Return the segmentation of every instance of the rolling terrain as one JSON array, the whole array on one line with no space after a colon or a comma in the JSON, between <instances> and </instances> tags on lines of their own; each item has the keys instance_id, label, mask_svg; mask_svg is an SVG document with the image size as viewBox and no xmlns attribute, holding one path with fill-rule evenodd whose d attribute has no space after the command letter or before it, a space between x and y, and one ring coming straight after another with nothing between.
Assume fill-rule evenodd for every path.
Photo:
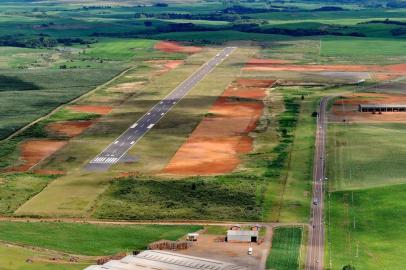
<instances>
[{"instance_id":1,"label":"rolling terrain","mask_svg":"<svg viewBox=\"0 0 406 270\"><path fill-rule=\"evenodd\" d=\"M402 254L405 236L402 229L404 206L405 115L401 112L358 113L358 104L406 103L406 17L404 1L311 1L303 0L277 1L249 0L216 2L203 0L177 1L23 1L0 1L0 168L0 266L7 270L32 269L82 269L102 258L145 249L149 243L160 239L183 240L187 233L198 231L202 236L201 245L187 250L188 254L204 254L257 269L342 269L347 264L359 269L401 269L405 263ZM260 233L262 243L250 258L243 246L217 243L232 223L240 223L245 227L258 223L264 226Z\"/></svg>"}]
</instances>

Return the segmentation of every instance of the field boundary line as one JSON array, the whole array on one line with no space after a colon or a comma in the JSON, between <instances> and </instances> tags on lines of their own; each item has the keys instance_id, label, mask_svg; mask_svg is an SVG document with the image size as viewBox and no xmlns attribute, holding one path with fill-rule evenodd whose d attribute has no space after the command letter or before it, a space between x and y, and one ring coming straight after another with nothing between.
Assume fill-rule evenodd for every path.
<instances>
[{"instance_id":1,"label":"field boundary line","mask_svg":"<svg viewBox=\"0 0 406 270\"><path fill-rule=\"evenodd\" d=\"M127 68L123 70L108 81L88 91L77 97L66 102L61 104L45 115L42 116L15 131L7 137L1 140L0 139L0 143L8 140L20 134L29 128L41 121L44 120L53 114L57 112L67 105L72 104L92 94L113 82L117 79L125 74L129 71L135 68L135 66L132 66Z\"/></svg>"}]
</instances>

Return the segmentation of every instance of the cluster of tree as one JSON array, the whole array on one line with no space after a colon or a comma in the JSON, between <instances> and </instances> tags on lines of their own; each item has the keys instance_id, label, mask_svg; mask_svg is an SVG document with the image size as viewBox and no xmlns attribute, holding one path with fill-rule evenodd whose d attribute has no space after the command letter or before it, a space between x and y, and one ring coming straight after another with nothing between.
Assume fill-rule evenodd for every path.
<instances>
[{"instance_id":1,"label":"cluster of tree","mask_svg":"<svg viewBox=\"0 0 406 270\"><path fill-rule=\"evenodd\" d=\"M0 36L0 46L20 47L23 48L50 48L55 47L60 44L62 44L66 46L70 46L74 44L91 44L97 42L96 40L84 40L80 38L60 38L56 39L45 36L47 35L42 35L39 37L27 37L15 35L7 35L5 36Z\"/></svg>"},{"instance_id":2,"label":"cluster of tree","mask_svg":"<svg viewBox=\"0 0 406 270\"><path fill-rule=\"evenodd\" d=\"M175 13L167 13L153 14L141 13L137 13L133 16L136 18L146 18L167 19L177 19L196 20L200 20L221 21L227 21L231 22L244 18L237 14L227 14L219 13L201 14L197 14ZM250 17L244 17L248 19Z\"/></svg>"},{"instance_id":3,"label":"cluster of tree","mask_svg":"<svg viewBox=\"0 0 406 270\"><path fill-rule=\"evenodd\" d=\"M109 6L84 6L80 9L87 10L91 10L106 9L110 9L113 7Z\"/></svg>"},{"instance_id":4,"label":"cluster of tree","mask_svg":"<svg viewBox=\"0 0 406 270\"><path fill-rule=\"evenodd\" d=\"M293 36L318 36L323 35L346 36L366 37L363 33L355 32L350 32L345 29L307 29L301 28L291 29L272 27L262 27L267 24L267 22L262 20L239 20L230 25L222 26L210 26L196 25L192 23L176 23L160 24L153 27L152 22L146 21L148 24L148 28L142 30L124 33L110 33L96 32L91 35L97 37L105 36L110 37L135 37L141 35L147 35L172 32L188 32L211 31L218 31L231 30L243 32L269 34L273 34Z\"/></svg>"},{"instance_id":5,"label":"cluster of tree","mask_svg":"<svg viewBox=\"0 0 406 270\"><path fill-rule=\"evenodd\" d=\"M155 3L154 6L157 7L168 7L168 4L163 2L159 2L161 3Z\"/></svg>"},{"instance_id":6,"label":"cluster of tree","mask_svg":"<svg viewBox=\"0 0 406 270\"><path fill-rule=\"evenodd\" d=\"M398 21L387 19L383 20L373 20L365 22L358 23L361 24L373 24L377 23L386 24L397 25L406 26L406 22Z\"/></svg>"},{"instance_id":7,"label":"cluster of tree","mask_svg":"<svg viewBox=\"0 0 406 270\"><path fill-rule=\"evenodd\" d=\"M325 11L344 11L348 10L341 7L333 6L323 6L323 7L312 10L315 11L320 11L324 12Z\"/></svg>"},{"instance_id":8,"label":"cluster of tree","mask_svg":"<svg viewBox=\"0 0 406 270\"><path fill-rule=\"evenodd\" d=\"M406 8L406 3L405 1L397 0L392 0L387 2L386 7L391 8Z\"/></svg>"},{"instance_id":9,"label":"cluster of tree","mask_svg":"<svg viewBox=\"0 0 406 270\"><path fill-rule=\"evenodd\" d=\"M394 36L406 36L406 27L403 27L401 28L392 29L391 31L391 34Z\"/></svg>"},{"instance_id":10,"label":"cluster of tree","mask_svg":"<svg viewBox=\"0 0 406 270\"><path fill-rule=\"evenodd\" d=\"M242 32L261 33L266 34L270 34L285 35L298 37L305 36L319 36L323 35L342 36L346 36L365 37L366 35L362 33L356 32L344 32L346 31L341 32L336 30L308 29L301 28L291 29L273 27L271 28L262 28L255 24L246 24L244 25L235 25L234 29Z\"/></svg>"},{"instance_id":11,"label":"cluster of tree","mask_svg":"<svg viewBox=\"0 0 406 270\"><path fill-rule=\"evenodd\" d=\"M23 48L49 48L54 47L58 44L56 40L51 38L46 37L30 38L21 38L13 36L7 35L9 36L4 36L0 37L0 46L22 47Z\"/></svg>"},{"instance_id":12,"label":"cluster of tree","mask_svg":"<svg viewBox=\"0 0 406 270\"><path fill-rule=\"evenodd\" d=\"M62 44L66 46L70 46L74 44L92 44L98 42L95 40L85 40L81 38L59 38L55 40L60 44Z\"/></svg>"}]
</instances>

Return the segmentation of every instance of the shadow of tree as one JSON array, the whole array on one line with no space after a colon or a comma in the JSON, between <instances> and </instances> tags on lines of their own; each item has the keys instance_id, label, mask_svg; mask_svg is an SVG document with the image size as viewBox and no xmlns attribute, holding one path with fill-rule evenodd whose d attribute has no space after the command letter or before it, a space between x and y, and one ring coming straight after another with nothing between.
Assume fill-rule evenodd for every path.
<instances>
[{"instance_id":1,"label":"shadow of tree","mask_svg":"<svg viewBox=\"0 0 406 270\"><path fill-rule=\"evenodd\" d=\"M20 79L16 77L10 76L0 75L0 92L11 91L21 91L36 90L40 90L41 88L37 85L31 82L28 82Z\"/></svg>"}]
</instances>

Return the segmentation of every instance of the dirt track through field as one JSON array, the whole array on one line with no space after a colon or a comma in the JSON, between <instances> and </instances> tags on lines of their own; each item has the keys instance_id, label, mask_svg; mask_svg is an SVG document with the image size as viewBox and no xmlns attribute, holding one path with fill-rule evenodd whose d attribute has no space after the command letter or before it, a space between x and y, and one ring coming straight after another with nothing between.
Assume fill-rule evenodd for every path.
<instances>
[{"instance_id":1,"label":"dirt track through field","mask_svg":"<svg viewBox=\"0 0 406 270\"><path fill-rule=\"evenodd\" d=\"M104 106L88 105L73 105L68 107L68 109L69 109L76 112L89 113L93 113L103 115L110 113L112 111L112 107L108 106Z\"/></svg>"},{"instance_id":2,"label":"dirt track through field","mask_svg":"<svg viewBox=\"0 0 406 270\"><path fill-rule=\"evenodd\" d=\"M179 175L209 175L226 173L235 170L241 161L239 156L252 150L252 139L248 133L255 129L263 109L263 99L266 94L265 90L272 85L275 81L265 80L239 79L228 87L221 97L219 97L206 116L188 139L181 147L163 171L163 173Z\"/></svg>"}]
</instances>

